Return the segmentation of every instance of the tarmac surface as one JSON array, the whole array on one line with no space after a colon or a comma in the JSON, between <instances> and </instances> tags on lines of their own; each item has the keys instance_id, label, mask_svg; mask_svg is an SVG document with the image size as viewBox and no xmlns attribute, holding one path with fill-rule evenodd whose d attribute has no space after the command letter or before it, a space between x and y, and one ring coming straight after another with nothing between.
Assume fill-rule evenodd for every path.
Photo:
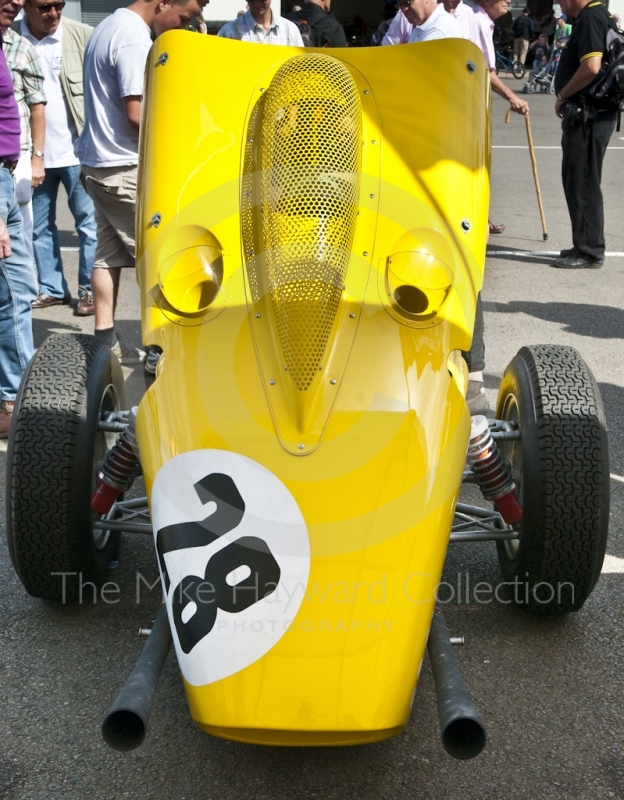
<instances>
[{"instance_id":1,"label":"tarmac surface","mask_svg":"<svg viewBox=\"0 0 624 800\"><path fill-rule=\"evenodd\" d=\"M137 604L135 576L138 570L152 586L158 574L150 537L125 536L122 560L114 578L121 587L120 603L56 607L28 596L11 568L4 533L0 537L0 681L2 700L0 735L0 798L23 800L110 800L114 798L210 800L397 800L423 798L452 800L624 798L624 689L621 674L624 657L624 365L621 357L624 334L624 192L624 132L614 135L604 164L607 250L613 253L600 271L562 271L551 268L550 258L533 255L500 255L500 251L553 251L570 246L569 223L560 181L560 131L552 95L529 96L533 134L550 238L543 242L523 120L516 116L504 125L505 103L494 97L492 220L508 225L504 235L491 238L484 293L487 353L486 386L492 407L503 370L522 344L557 343L576 346L593 371L603 392L610 433L612 506L608 558L594 593L580 612L563 619L536 619L507 604L466 602L463 594L445 607L451 634L465 636L466 645L455 649L462 671L488 732L488 743L480 758L462 763L447 756L440 743L431 671L425 660L410 721L402 735L379 744L352 748L277 749L228 743L201 733L191 722L175 657L171 652L160 681L148 737L140 748L124 755L108 749L100 735L101 720L131 670L144 642L136 631L150 624L160 600L159 588L144 589ZM501 581L494 544L451 546L443 579L454 585L468 573L471 584ZM140 346L138 291L132 273L124 275L117 325L127 346ZM37 345L53 331L92 331L93 320L76 318L68 307L55 307L33 317ZM137 403L147 384L141 364L125 367L130 401ZM65 246L78 244L65 208L59 215ZM77 253L66 252L65 261L72 291L76 292ZM0 451L0 472L3 480L7 444Z\"/></svg>"}]
</instances>

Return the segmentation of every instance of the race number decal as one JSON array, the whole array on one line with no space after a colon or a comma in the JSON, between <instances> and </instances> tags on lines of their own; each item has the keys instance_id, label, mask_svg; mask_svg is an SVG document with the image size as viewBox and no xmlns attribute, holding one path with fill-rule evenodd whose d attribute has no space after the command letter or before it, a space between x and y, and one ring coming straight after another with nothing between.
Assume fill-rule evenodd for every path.
<instances>
[{"instance_id":1,"label":"race number decal","mask_svg":"<svg viewBox=\"0 0 624 800\"><path fill-rule=\"evenodd\" d=\"M310 564L309 540L304 520L293 496L278 478L259 464L241 455L221 450L200 450L183 454L167 462L157 475L152 489L151 506L156 548L176 652L184 678L192 685L203 685L220 680L245 668L266 654L286 632L305 596Z\"/></svg>"}]
</instances>

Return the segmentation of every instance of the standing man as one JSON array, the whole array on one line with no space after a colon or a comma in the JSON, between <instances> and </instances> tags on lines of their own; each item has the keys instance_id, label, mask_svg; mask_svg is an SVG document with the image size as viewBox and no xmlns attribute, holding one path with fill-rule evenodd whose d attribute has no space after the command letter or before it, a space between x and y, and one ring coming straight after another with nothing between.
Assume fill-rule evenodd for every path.
<instances>
[{"instance_id":1,"label":"standing man","mask_svg":"<svg viewBox=\"0 0 624 800\"><path fill-rule=\"evenodd\" d=\"M22 229L24 241L34 270L35 262L33 247L33 222L32 201L33 187L39 186L44 180L43 154L45 135L45 105L46 101L43 85L44 79L39 59L30 42L10 28L2 31L5 55L12 79L20 117L21 141L21 155L14 173L16 189L16 197L22 217Z\"/></svg>"},{"instance_id":2,"label":"standing man","mask_svg":"<svg viewBox=\"0 0 624 800\"><path fill-rule=\"evenodd\" d=\"M493 37L495 20L507 13L509 4L508 0L476 0L474 7L474 15L477 27L478 37L478 45L484 54L490 73L491 89L508 101L513 111L525 116L529 113L528 103L521 99L503 83L496 73L496 58Z\"/></svg>"},{"instance_id":3,"label":"standing man","mask_svg":"<svg viewBox=\"0 0 624 800\"><path fill-rule=\"evenodd\" d=\"M37 292L34 271L23 241L21 215L16 201L13 173L20 155L20 120L11 77L2 48L2 38L0 34L0 439L8 437L17 391L23 373L34 352L32 330L31 303ZM8 29L22 5L22 0L0 0L0 30Z\"/></svg>"},{"instance_id":4,"label":"standing man","mask_svg":"<svg viewBox=\"0 0 624 800\"><path fill-rule=\"evenodd\" d=\"M307 22L315 37L314 47L347 47L347 42L345 33L341 24L335 19L329 15L332 0L311 0L303 4L302 10L289 14L289 20Z\"/></svg>"},{"instance_id":5,"label":"standing man","mask_svg":"<svg viewBox=\"0 0 624 800\"><path fill-rule=\"evenodd\" d=\"M518 62L524 65L528 51L530 39L533 31L533 22L529 15L530 9L525 7L521 15L515 19L512 26L514 35L513 46L513 60Z\"/></svg>"},{"instance_id":6,"label":"standing man","mask_svg":"<svg viewBox=\"0 0 624 800\"><path fill-rule=\"evenodd\" d=\"M144 75L147 57L152 44L152 32L156 36L170 29L183 28L202 11L202 0L138 0L126 8L118 9L99 24L88 42L84 59L84 92L86 121L84 129L76 144L75 151L80 161L87 190L94 202L97 227L97 243L92 280L95 308L95 334L114 347L117 343L114 327L114 316L122 268L135 268L135 221L139 132ZM149 347L144 366L149 373L155 372L160 350Z\"/></svg>"},{"instance_id":7,"label":"standing man","mask_svg":"<svg viewBox=\"0 0 624 800\"><path fill-rule=\"evenodd\" d=\"M84 125L84 107L82 91L82 71L84 51L92 28L69 19L61 20L65 1L49 2L38 0L25 0L25 14L18 30L36 49L42 64L47 99L45 148L39 153L44 160L45 179L33 192L33 245L39 277L39 295L32 305L35 310L69 302L71 294L64 275L56 219L56 204L59 187L62 182L67 193L69 207L74 219L79 241L78 299L76 314L83 316L94 314L90 279L96 243L96 231L93 205L80 182L80 164L74 153L74 144Z\"/></svg>"},{"instance_id":8,"label":"standing man","mask_svg":"<svg viewBox=\"0 0 624 800\"><path fill-rule=\"evenodd\" d=\"M414 27L407 19L400 8L392 20L388 29L382 40L382 46L390 46L400 44L404 44L408 42Z\"/></svg>"},{"instance_id":9,"label":"standing man","mask_svg":"<svg viewBox=\"0 0 624 800\"><path fill-rule=\"evenodd\" d=\"M445 11L444 5L436 0L399 0L399 8L406 18L414 27L409 39L409 43L446 38L463 38L460 26L456 19Z\"/></svg>"},{"instance_id":10,"label":"standing man","mask_svg":"<svg viewBox=\"0 0 624 800\"><path fill-rule=\"evenodd\" d=\"M562 52L555 78L556 103L555 112L562 120L562 172L563 186L571 221L573 248L562 251L554 266L565 269L600 268L603 264L605 251L603 198L600 185L603 161L607 146L616 125L617 109L603 109L594 106L584 91L594 82L601 68L608 28L617 30L616 24L604 5L596 0L561 0L562 9L566 14L576 16L576 21L570 39Z\"/></svg>"},{"instance_id":11,"label":"standing man","mask_svg":"<svg viewBox=\"0 0 624 800\"><path fill-rule=\"evenodd\" d=\"M445 10L456 19L460 26L462 37L477 44L478 35L472 8L460 0L442 0Z\"/></svg>"},{"instance_id":12,"label":"standing man","mask_svg":"<svg viewBox=\"0 0 624 800\"><path fill-rule=\"evenodd\" d=\"M283 17L274 15L271 9L271 0L249 0L247 11L222 27L218 32L218 36L237 40L267 44L303 47L304 43L298 28L294 23Z\"/></svg>"}]
</instances>

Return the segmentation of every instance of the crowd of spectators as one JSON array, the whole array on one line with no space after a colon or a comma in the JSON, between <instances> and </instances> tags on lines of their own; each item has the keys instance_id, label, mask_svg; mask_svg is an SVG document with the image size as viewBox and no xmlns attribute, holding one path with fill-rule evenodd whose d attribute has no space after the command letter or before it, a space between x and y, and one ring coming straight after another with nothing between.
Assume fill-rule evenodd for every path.
<instances>
[{"instance_id":1,"label":"crowd of spectators","mask_svg":"<svg viewBox=\"0 0 624 800\"><path fill-rule=\"evenodd\" d=\"M71 292L64 274L56 218L57 195L63 183L79 239L79 261L76 314L95 316L95 334L123 356L115 330L115 311L122 269L135 267L135 220L139 131L145 65L153 38L170 29L185 27L205 32L201 11L206 0L138 0L108 16L94 31L88 26L63 17L64 0L0 0L0 313L0 437L6 436L20 378L33 352L31 311L70 303ZM528 115L528 105L497 76L493 33L496 21L508 12L508 0L476 0L473 9L460 0L398 0L394 17L378 33L378 42L385 46L444 38L465 38L480 47L488 66L492 90L508 101L513 112ZM343 27L330 15L331 0L310 0L294 8L287 19L273 13L270 0L249 0L245 9L218 31L221 37L259 43L296 46L339 47L348 44ZM514 52L518 59L542 63L550 57L550 47L564 48L573 35L564 13L554 20L532 19L527 8L514 22ZM465 354L471 372L470 400L476 413L483 411L482 371L484 366L483 321L479 303L472 351ZM592 71L600 61L598 46L605 22L589 0L561 0L575 12L593 20L592 34L586 37L595 50L580 57L580 64L589 57ZM570 253L576 258L585 246L585 259L598 266L605 246L597 213L595 242L585 243L580 232ZM584 188L576 185L565 188L568 201L586 214ZM161 351L148 347L145 370L154 373ZM578 92L577 67L567 59L568 82ZM611 120L601 127L601 149L611 128ZM557 113L571 101L558 94ZM499 233L505 226L490 224L490 233ZM14 20L25 2L23 19ZM569 151L578 153L578 144L570 144ZM589 46L584 39L577 53ZM578 70L589 75L587 64Z\"/></svg>"}]
</instances>

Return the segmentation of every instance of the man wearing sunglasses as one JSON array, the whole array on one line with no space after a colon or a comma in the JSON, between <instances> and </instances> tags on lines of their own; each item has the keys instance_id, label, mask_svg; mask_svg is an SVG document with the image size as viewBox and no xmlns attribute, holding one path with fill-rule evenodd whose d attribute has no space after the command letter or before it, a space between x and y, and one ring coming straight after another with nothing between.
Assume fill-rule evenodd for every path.
<instances>
[{"instance_id":1,"label":"man wearing sunglasses","mask_svg":"<svg viewBox=\"0 0 624 800\"><path fill-rule=\"evenodd\" d=\"M47 103L45 110L46 126L45 144L42 152L34 153L43 159L46 179L33 191L33 243L39 279L39 295L33 304L34 309L69 303L71 294L64 275L56 221L56 203L60 183L65 187L79 240L78 302L76 313L83 316L93 314L94 309L90 280L96 245L96 228L93 204L80 182L80 164L74 153L74 144L84 125L84 108L82 76L84 52L93 28L70 19L61 19L65 1L26 0L24 8L25 15L17 29L35 48L42 65Z\"/></svg>"}]
</instances>

